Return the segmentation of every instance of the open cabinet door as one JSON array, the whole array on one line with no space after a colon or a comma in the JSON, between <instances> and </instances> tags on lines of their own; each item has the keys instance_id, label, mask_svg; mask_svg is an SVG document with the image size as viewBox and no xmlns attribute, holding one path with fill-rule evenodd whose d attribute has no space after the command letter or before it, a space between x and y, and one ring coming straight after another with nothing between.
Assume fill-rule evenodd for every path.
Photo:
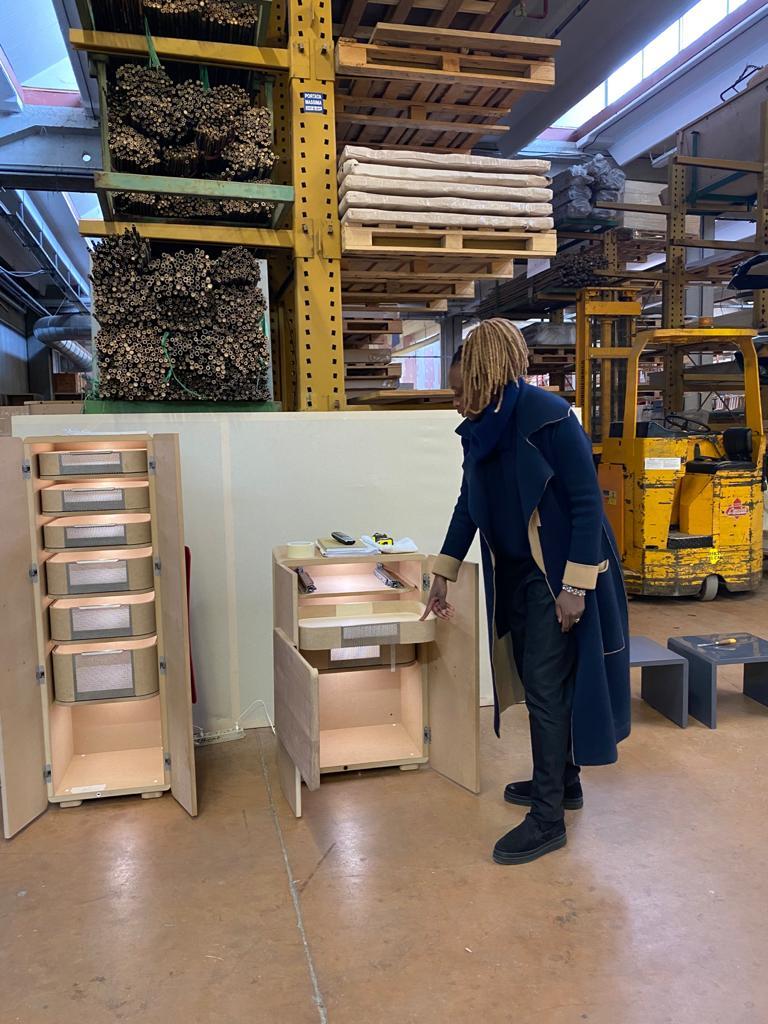
<instances>
[{"instance_id":1,"label":"open cabinet door","mask_svg":"<svg viewBox=\"0 0 768 1024\"><path fill-rule=\"evenodd\" d=\"M318 671L308 664L280 628L274 630L274 673L275 729L278 741L278 763L281 785L285 796L296 814L300 815L300 800L297 796L299 781L291 770L290 761L307 785L309 790L316 790L320 786L319 733L319 682Z\"/></svg>"},{"instance_id":2,"label":"open cabinet door","mask_svg":"<svg viewBox=\"0 0 768 1024\"><path fill-rule=\"evenodd\" d=\"M37 652L35 621L34 586L28 574L32 563L26 485L22 474L23 444L19 438L1 438L0 443L0 641L0 801L2 805L4 836L9 839L45 810L48 804L46 783L44 779L45 755L41 694L41 689L36 680Z\"/></svg>"},{"instance_id":3,"label":"open cabinet door","mask_svg":"<svg viewBox=\"0 0 768 1024\"><path fill-rule=\"evenodd\" d=\"M192 714L188 611L186 595L186 572L178 436L174 434L153 435L152 444L155 462L154 478L157 557L161 563L161 620L163 644L162 656L166 658L165 686L169 751L171 758L170 776L172 795L193 816L197 814L197 803Z\"/></svg>"},{"instance_id":4,"label":"open cabinet door","mask_svg":"<svg viewBox=\"0 0 768 1024\"><path fill-rule=\"evenodd\" d=\"M473 792L479 792L479 664L478 565L471 563L463 563L457 582L449 585L449 600L456 610L455 618L450 621L437 620L435 639L429 646L428 661L428 717L431 734L429 750L429 763L436 771ZM427 569L431 576L434 559L427 559Z\"/></svg>"}]
</instances>

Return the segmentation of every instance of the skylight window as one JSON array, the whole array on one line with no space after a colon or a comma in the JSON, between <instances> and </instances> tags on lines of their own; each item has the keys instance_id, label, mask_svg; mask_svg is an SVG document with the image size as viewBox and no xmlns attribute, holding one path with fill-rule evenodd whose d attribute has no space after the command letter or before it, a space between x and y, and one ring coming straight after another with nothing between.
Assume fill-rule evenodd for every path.
<instances>
[{"instance_id":1,"label":"skylight window","mask_svg":"<svg viewBox=\"0 0 768 1024\"><path fill-rule=\"evenodd\" d=\"M558 119L552 126L558 128L578 128L653 74L729 15L744 4L747 0L699 0L688 12L664 30L588 95Z\"/></svg>"}]
</instances>

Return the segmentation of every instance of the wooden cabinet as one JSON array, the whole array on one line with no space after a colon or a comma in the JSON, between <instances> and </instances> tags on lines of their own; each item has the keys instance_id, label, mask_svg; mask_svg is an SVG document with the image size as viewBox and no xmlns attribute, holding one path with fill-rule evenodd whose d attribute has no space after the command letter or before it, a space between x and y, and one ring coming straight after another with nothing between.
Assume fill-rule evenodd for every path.
<instances>
[{"instance_id":1,"label":"wooden cabinet","mask_svg":"<svg viewBox=\"0 0 768 1024\"><path fill-rule=\"evenodd\" d=\"M473 792L479 792L478 566L466 562L449 595L457 616L448 623L432 617L420 622L431 580L432 558L417 554L332 558L290 559L284 547L273 551L275 723L281 786L295 814L301 816L301 781L312 791L319 787L322 774L396 765L406 770L425 764ZM308 594L299 587L298 567L307 570L316 589ZM389 586L376 575L377 566L383 566L396 586Z\"/></svg>"},{"instance_id":2,"label":"wooden cabinet","mask_svg":"<svg viewBox=\"0 0 768 1024\"><path fill-rule=\"evenodd\" d=\"M44 811L50 801L73 807L85 800L120 795L160 796L167 789L191 815L197 814L191 703L190 665L178 437L170 434L108 437L80 436L32 439L0 438L0 579L0 789L4 834L8 839Z\"/></svg>"}]
</instances>

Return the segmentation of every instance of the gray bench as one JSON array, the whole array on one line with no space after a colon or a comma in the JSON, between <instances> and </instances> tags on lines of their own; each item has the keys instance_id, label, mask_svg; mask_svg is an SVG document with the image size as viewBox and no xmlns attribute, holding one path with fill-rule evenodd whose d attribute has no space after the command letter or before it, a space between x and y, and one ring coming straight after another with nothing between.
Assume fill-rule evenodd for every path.
<instances>
[{"instance_id":1,"label":"gray bench","mask_svg":"<svg viewBox=\"0 0 768 1024\"><path fill-rule=\"evenodd\" d=\"M688 662L685 657L648 638L632 636L630 640L630 667L641 667L641 697L648 704L681 728L686 728L688 723L689 694L688 689Z\"/></svg>"}]
</instances>

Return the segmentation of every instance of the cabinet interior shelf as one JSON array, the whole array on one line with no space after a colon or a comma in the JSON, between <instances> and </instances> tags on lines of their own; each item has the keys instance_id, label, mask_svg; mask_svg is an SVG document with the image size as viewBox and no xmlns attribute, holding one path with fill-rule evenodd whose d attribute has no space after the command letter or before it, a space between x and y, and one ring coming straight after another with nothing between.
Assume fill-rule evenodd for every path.
<instances>
[{"instance_id":1,"label":"cabinet interior shelf","mask_svg":"<svg viewBox=\"0 0 768 1024\"><path fill-rule=\"evenodd\" d=\"M410 763L424 763L427 759L423 754L422 739L411 736L405 725L399 722L333 729L320 730L320 771L326 773Z\"/></svg>"},{"instance_id":2,"label":"cabinet interior shelf","mask_svg":"<svg viewBox=\"0 0 768 1024\"><path fill-rule=\"evenodd\" d=\"M373 572L363 574L359 573L328 575L320 575L316 573L310 572L317 589L313 594L300 593L300 601L305 601L329 596L336 597L375 596L384 594L396 596L415 592L417 588L413 585L406 582L399 574L388 569L391 574L400 581L403 587L397 588L389 587L375 576Z\"/></svg>"}]
</instances>

